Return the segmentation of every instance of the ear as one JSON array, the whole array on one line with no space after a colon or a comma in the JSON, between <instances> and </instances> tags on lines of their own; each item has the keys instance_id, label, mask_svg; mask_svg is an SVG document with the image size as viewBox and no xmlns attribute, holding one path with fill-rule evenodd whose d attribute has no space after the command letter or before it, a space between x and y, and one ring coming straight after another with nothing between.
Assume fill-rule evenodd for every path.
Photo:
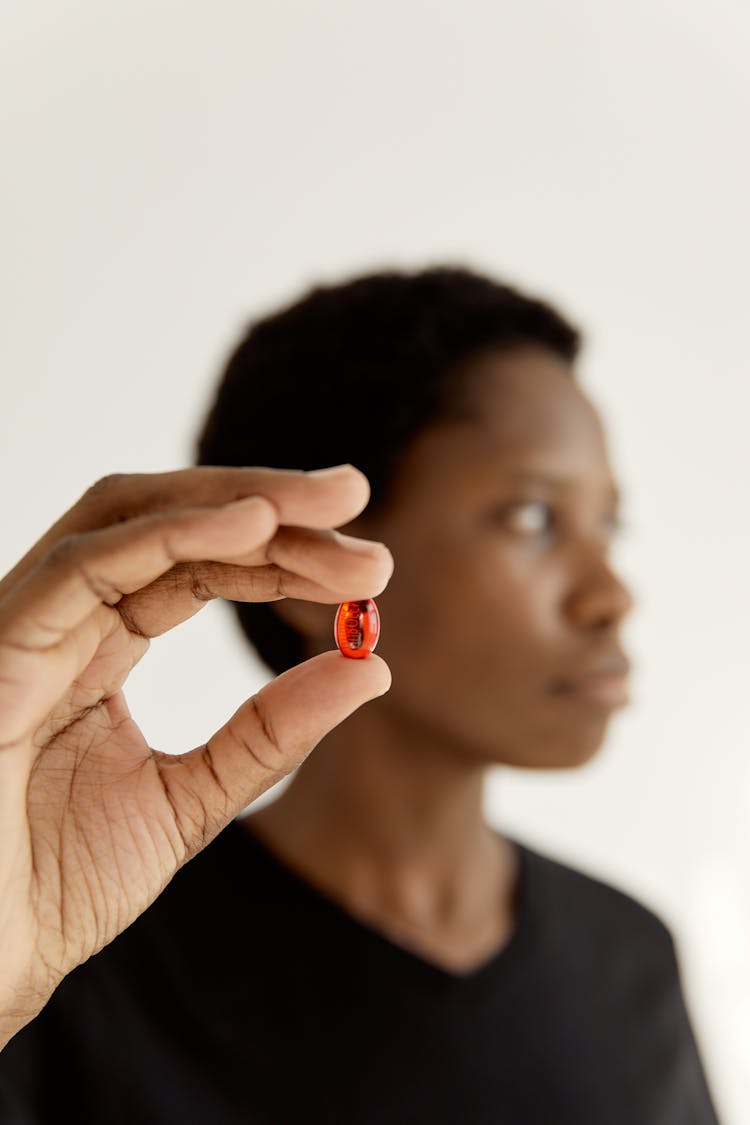
<instances>
[{"instance_id":1,"label":"ear","mask_svg":"<svg viewBox=\"0 0 750 1125\"><path fill-rule=\"evenodd\" d=\"M303 600L284 598L269 604L273 611L288 625L303 637L315 651L323 651L334 646L333 632L334 620L337 606L332 604L324 604Z\"/></svg>"}]
</instances>

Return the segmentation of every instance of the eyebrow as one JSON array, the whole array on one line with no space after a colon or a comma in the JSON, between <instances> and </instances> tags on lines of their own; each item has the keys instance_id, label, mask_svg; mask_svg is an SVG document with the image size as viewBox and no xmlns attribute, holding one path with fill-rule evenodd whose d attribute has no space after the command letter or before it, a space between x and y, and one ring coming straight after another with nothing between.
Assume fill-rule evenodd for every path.
<instances>
[{"instance_id":1,"label":"eyebrow","mask_svg":"<svg viewBox=\"0 0 750 1125\"><path fill-rule=\"evenodd\" d=\"M558 492L569 489L575 485L575 479L534 470L518 470L510 474L513 480L519 483L540 485ZM621 491L613 484L609 491L610 498L616 507L621 505L623 499Z\"/></svg>"}]
</instances>

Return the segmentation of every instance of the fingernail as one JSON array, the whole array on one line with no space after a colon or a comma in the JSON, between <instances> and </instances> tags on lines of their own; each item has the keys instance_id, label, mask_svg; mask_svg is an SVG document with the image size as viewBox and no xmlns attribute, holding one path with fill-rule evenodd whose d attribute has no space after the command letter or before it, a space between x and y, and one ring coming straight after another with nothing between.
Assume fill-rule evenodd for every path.
<instances>
[{"instance_id":1,"label":"fingernail","mask_svg":"<svg viewBox=\"0 0 750 1125\"><path fill-rule=\"evenodd\" d=\"M382 542L366 540L362 538L347 536L337 531L333 531L333 536L338 543L347 550L362 556L373 557L381 554L386 547Z\"/></svg>"},{"instance_id":2,"label":"fingernail","mask_svg":"<svg viewBox=\"0 0 750 1125\"><path fill-rule=\"evenodd\" d=\"M269 501L261 495L255 494L245 497L223 504L222 508L227 509L244 508L242 507L251 508L257 506L259 502L262 506L272 507Z\"/></svg>"},{"instance_id":3,"label":"fingernail","mask_svg":"<svg viewBox=\"0 0 750 1125\"><path fill-rule=\"evenodd\" d=\"M332 477L351 470L351 469L355 467L348 463L335 466L311 471L306 475L318 478L323 478Z\"/></svg>"}]
</instances>

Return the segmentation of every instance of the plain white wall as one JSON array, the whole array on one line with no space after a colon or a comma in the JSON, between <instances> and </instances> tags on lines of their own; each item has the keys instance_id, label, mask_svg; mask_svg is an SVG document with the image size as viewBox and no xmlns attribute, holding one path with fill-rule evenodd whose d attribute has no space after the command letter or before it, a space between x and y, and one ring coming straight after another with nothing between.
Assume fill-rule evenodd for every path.
<instances>
[{"instance_id":1,"label":"plain white wall","mask_svg":"<svg viewBox=\"0 0 750 1125\"><path fill-rule=\"evenodd\" d=\"M590 334L581 380L606 418L631 530L620 545L619 563L639 602L624 640L636 665L634 705L615 716L603 755L582 771L550 776L498 770L488 786L488 814L496 824L631 891L660 911L676 932L688 999L718 1104L729 1125L750 1121L750 766L748 729L750 544L745 486L749 478L746 319L750 249L748 124L750 10L743 0L530 0L510 5L491 0L276 3L137 1L119 5L29 0L4 11L0 68L3 172L0 190L3 535L0 562L5 570L91 482L110 471L161 471L190 463L193 437L222 361L246 319L300 292L307 284L382 265L464 261L556 299ZM154 646L132 677L128 698L152 745L183 751L205 739L263 679L223 605L216 604Z\"/></svg>"}]
</instances>

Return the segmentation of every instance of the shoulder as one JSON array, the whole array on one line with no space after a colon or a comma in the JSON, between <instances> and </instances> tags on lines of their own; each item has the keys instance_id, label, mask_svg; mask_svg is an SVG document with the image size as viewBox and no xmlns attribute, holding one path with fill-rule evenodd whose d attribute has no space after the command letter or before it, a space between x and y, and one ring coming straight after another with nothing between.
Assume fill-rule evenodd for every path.
<instances>
[{"instance_id":1,"label":"shoulder","mask_svg":"<svg viewBox=\"0 0 750 1125\"><path fill-rule=\"evenodd\" d=\"M559 943L575 943L576 947L615 960L645 958L655 966L671 974L676 970L675 944L671 930L659 913L636 896L598 876L554 858L517 840L519 846L527 908L550 940Z\"/></svg>"}]
</instances>

